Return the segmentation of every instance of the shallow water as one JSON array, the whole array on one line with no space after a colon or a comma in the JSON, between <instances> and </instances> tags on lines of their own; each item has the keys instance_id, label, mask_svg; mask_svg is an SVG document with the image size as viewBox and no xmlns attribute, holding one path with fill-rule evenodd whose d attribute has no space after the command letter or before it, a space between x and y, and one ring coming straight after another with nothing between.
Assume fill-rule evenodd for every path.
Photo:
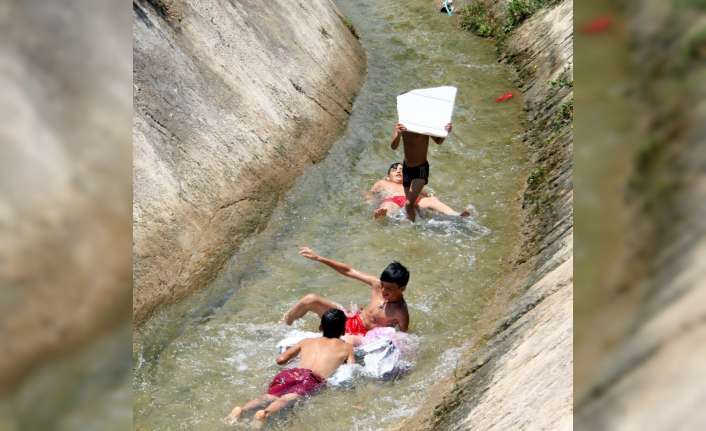
<instances>
[{"instance_id":1,"label":"shallow water","mask_svg":"<svg viewBox=\"0 0 706 431\"><path fill-rule=\"evenodd\" d=\"M495 292L495 281L510 268L507 260L518 239L520 192L526 173L526 152L521 140L523 114L520 97L499 105L493 100L507 90L517 91L511 81L511 69L496 62L494 43L457 29L454 20L437 12L429 1L409 1L405 8L382 0L338 1L339 7L355 26L368 57L368 78L356 101L347 130L324 161L305 172L278 207L268 227L245 244L212 286L149 321L134 338L135 429L153 430L210 430L227 428L219 422L233 407L261 394L277 370L275 344L291 329L277 323L288 307L305 294L313 291L345 305L366 303L370 295L367 287L342 277L326 267L297 256L298 247L306 244L321 254L348 263L361 270L378 275L391 260L400 260L412 273L405 297L410 307L411 330L420 345L413 371L393 382L357 381L353 389L328 390L273 420L270 429L310 430L314 429L359 430L385 428L414 413L423 400L428 387L451 372L474 331L479 314ZM363 192L384 175L388 165L402 158L401 148L394 152L388 146L395 117L395 96L412 88L452 84L459 88L454 117L454 134L442 146L430 146L430 188L445 202L459 210L471 204L477 212L472 221L437 217L414 224L393 219L378 222L372 221L372 207L363 200ZM318 320L312 315L295 323L296 329L317 330Z\"/></svg>"}]
</instances>

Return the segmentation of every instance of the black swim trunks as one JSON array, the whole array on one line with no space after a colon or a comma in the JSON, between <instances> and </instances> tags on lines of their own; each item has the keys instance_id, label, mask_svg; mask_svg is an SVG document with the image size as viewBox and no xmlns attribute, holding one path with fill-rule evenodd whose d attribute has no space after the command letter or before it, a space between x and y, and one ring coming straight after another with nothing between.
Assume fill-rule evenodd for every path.
<instances>
[{"instance_id":1,"label":"black swim trunks","mask_svg":"<svg viewBox=\"0 0 706 431\"><path fill-rule=\"evenodd\" d=\"M410 187L412 180L417 178L425 180L425 186L428 182L429 170L429 163L425 162L424 164L418 166L412 167L407 166L406 163L403 163L403 187Z\"/></svg>"}]
</instances>

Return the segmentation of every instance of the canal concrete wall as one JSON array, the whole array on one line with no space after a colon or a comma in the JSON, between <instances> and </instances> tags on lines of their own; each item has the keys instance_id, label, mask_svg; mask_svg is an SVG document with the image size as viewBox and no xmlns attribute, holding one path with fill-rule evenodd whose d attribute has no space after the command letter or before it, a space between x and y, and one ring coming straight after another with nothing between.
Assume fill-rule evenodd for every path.
<instances>
[{"instance_id":1,"label":"canal concrete wall","mask_svg":"<svg viewBox=\"0 0 706 431\"><path fill-rule=\"evenodd\" d=\"M0 303L0 336L3 341L3 353L0 358L0 397L13 390L32 371L128 322L131 308L131 150L131 61L130 12L121 2L97 2L89 0L66 0L46 2L30 0L0 4L0 24L4 31L0 45L0 82L5 96L0 106L0 282L2 289Z\"/></svg>"},{"instance_id":2,"label":"canal concrete wall","mask_svg":"<svg viewBox=\"0 0 706 431\"><path fill-rule=\"evenodd\" d=\"M703 91L704 61L706 57L706 15L702 6L692 3L649 1L624 1L623 5L632 49L634 97L639 108L637 115L644 127L644 137L635 154L627 204L631 215L628 236L630 248L621 265L623 269L614 286L603 286L617 290L622 297L634 298L634 306L619 308L606 303L614 325L628 328L619 339L603 341L609 347L597 362L590 384L577 395L576 427L583 430L699 429L706 427L706 418L698 408L706 398L706 389L702 383L706 372L706 303L706 206L706 154L703 149L706 132L706 98Z\"/></svg>"},{"instance_id":3,"label":"canal concrete wall","mask_svg":"<svg viewBox=\"0 0 706 431\"><path fill-rule=\"evenodd\" d=\"M157 309L181 299L210 282L247 236L264 228L275 205L305 167L322 160L347 123L355 96L365 78L366 60L354 31L330 0L299 2L283 1L240 1L138 0L133 2L134 70L133 189L133 323L139 326Z\"/></svg>"}]
</instances>

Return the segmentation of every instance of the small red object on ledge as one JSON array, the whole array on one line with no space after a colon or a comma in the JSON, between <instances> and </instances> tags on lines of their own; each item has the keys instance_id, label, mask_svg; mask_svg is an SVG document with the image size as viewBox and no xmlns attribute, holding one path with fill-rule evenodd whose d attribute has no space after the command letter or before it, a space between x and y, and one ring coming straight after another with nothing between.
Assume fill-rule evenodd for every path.
<instances>
[{"instance_id":1,"label":"small red object on ledge","mask_svg":"<svg viewBox=\"0 0 706 431\"><path fill-rule=\"evenodd\" d=\"M582 30L584 34L594 34L603 32L610 28L612 24L612 18L609 16L601 16L596 18L589 23L584 26Z\"/></svg>"},{"instance_id":2,"label":"small red object on ledge","mask_svg":"<svg viewBox=\"0 0 706 431\"><path fill-rule=\"evenodd\" d=\"M510 99L514 96L512 92L506 92L496 99L495 100L496 103L504 102Z\"/></svg>"}]
</instances>

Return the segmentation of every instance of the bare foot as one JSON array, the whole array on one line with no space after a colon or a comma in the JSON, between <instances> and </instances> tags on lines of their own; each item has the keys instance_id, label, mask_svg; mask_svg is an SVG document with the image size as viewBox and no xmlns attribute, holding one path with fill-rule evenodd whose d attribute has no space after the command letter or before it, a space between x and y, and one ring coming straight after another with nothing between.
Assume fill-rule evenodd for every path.
<instances>
[{"instance_id":1,"label":"bare foot","mask_svg":"<svg viewBox=\"0 0 706 431\"><path fill-rule=\"evenodd\" d=\"M374 217L375 219L379 219L386 216L387 214L387 209L385 208L379 208L374 211Z\"/></svg>"},{"instance_id":2,"label":"bare foot","mask_svg":"<svg viewBox=\"0 0 706 431\"><path fill-rule=\"evenodd\" d=\"M252 422L252 428L255 429L259 429L263 426L267 419L266 411L264 410L261 410L257 411Z\"/></svg>"},{"instance_id":3,"label":"bare foot","mask_svg":"<svg viewBox=\"0 0 706 431\"><path fill-rule=\"evenodd\" d=\"M242 409L240 406L236 406L227 417L223 418L223 422L227 425L235 425L238 421L242 413Z\"/></svg>"}]
</instances>

